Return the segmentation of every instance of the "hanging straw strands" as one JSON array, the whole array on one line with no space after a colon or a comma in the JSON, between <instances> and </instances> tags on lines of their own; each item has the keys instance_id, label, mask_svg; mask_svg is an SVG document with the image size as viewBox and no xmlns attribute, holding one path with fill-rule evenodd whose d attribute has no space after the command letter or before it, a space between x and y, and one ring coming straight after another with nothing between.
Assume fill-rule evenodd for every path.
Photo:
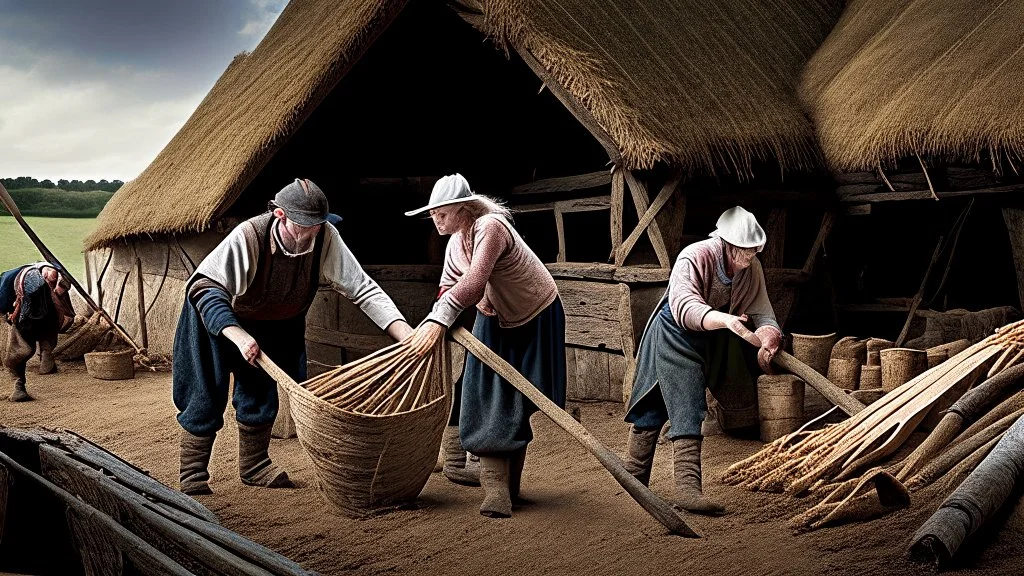
<instances>
[{"instance_id":1,"label":"hanging straw strands","mask_svg":"<svg viewBox=\"0 0 1024 576\"><path fill-rule=\"evenodd\" d=\"M430 377L438 367L438 356L443 353L440 342L431 353L421 357L414 354L409 347L396 343L363 358L328 371L304 382L302 386L320 399L344 411L367 416L389 416L413 411L430 403L445 394L440 379Z\"/></svg>"},{"instance_id":2,"label":"hanging straw strands","mask_svg":"<svg viewBox=\"0 0 1024 576\"><path fill-rule=\"evenodd\" d=\"M728 484L739 485L755 491L784 492L794 495L813 490L852 478L856 473L891 454L906 440L939 398L949 390L968 379L969 385L986 373L993 376L1007 369L1024 357L1024 320L1001 327L994 334L914 378L843 422L812 431L806 430L817 421L812 421L796 432L778 439L750 457L731 466L722 480Z\"/></svg>"}]
</instances>

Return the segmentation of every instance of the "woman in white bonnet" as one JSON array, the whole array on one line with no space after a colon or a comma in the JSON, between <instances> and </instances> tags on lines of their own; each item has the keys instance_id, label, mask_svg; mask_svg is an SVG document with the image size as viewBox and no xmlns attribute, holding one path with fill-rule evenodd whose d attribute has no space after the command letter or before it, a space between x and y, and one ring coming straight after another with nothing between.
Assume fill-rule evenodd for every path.
<instances>
[{"instance_id":1,"label":"woman in white bonnet","mask_svg":"<svg viewBox=\"0 0 1024 576\"><path fill-rule=\"evenodd\" d=\"M565 401L565 317L554 280L541 261L511 225L509 210L488 197L474 194L463 176L456 174L441 178L434 186L428 205L405 214L412 216L428 210L439 234L451 236L447 245L439 297L431 313L413 334L409 343L421 354L430 351L465 308L477 307L473 335L514 367L551 400L563 408ZM461 383L461 402L454 407L450 425L445 434L447 477L454 459L464 459L466 450L479 457L479 481L486 493L479 512L490 517L510 517L512 500L517 498L527 447L533 436L529 418L537 408L520 392L472 355L467 355Z\"/></svg>"},{"instance_id":2,"label":"woman in white bonnet","mask_svg":"<svg viewBox=\"0 0 1024 576\"><path fill-rule=\"evenodd\" d=\"M697 513L724 514L724 507L703 495L701 481L701 424L707 412L706 387L721 405L722 428L757 424L756 380L759 370L767 371L783 337L767 295L764 274L756 255L765 246L765 233L752 214L738 205L722 213L709 239L689 245L679 253L670 276L668 290L649 321L638 351L634 385L625 420L632 424L627 442L626 469L643 483L648 484L659 432L666 422L671 422L667 436L673 446L673 473L682 508Z\"/></svg>"}]
</instances>

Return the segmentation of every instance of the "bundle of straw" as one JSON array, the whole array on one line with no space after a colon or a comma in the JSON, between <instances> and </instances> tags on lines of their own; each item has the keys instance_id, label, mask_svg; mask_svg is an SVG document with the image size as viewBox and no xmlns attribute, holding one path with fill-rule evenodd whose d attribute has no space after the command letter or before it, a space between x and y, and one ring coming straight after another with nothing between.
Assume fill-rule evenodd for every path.
<instances>
[{"instance_id":1,"label":"bundle of straw","mask_svg":"<svg viewBox=\"0 0 1024 576\"><path fill-rule=\"evenodd\" d=\"M861 470L893 453L909 436L926 415L934 403L949 390L967 379L969 384L986 373L990 378L1024 359L1024 320L1000 328L994 334L905 383L847 420L818 430L808 431L813 421L799 430L767 445L759 452L729 468L722 480L728 484L740 485L754 491L785 492L796 495L833 482L849 479Z\"/></svg>"}]
</instances>

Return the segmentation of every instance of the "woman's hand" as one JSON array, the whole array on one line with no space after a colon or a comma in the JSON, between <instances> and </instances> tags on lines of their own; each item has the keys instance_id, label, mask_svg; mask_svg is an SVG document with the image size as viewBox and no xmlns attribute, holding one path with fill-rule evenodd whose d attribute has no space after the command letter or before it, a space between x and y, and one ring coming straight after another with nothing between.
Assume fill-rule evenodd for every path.
<instances>
[{"instance_id":1,"label":"woman's hand","mask_svg":"<svg viewBox=\"0 0 1024 576\"><path fill-rule=\"evenodd\" d=\"M723 315L728 317L724 321L725 327L735 334L749 343L759 348L761 347L761 342L753 332L748 329L744 324L749 320L746 314L736 316L725 314Z\"/></svg>"},{"instance_id":2,"label":"woman's hand","mask_svg":"<svg viewBox=\"0 0 1024 576\"><path fill-rule=\"evenodd\" d=\"M394 340L397 342L401 342L413 334L413 329L405 320L396 320L389 325L386 330L387 334Z\"/></svg>"},{"instance_id":3,"label":"woman's hand","mask_svg":"<svg viewBox=\"0 0 1024 576\"><path fill-rule=\"evenodd\" d=\"M251 365L256 366L255 361L260 354L260 347L253 337L247 332L239 326L229 326L223 329L222 334L237 346L244 359Z\"/></svg>"},{"instance_id":4,"label":"woman's hand","mask_svg":"<svg viewBox=\"0 0 1024 576\"><path fill-rule=\"evenodd\" d=\"M758 355L758 362L761 369L767 373L773 373L771 366L771 362L781 345L782 341L782 335L777 329L772 326L762 326L756 330L754 334L761 341L761 345Z\"/></svg>"},{"instance_id":5,"label":"woman's hand","mask_svg":"<svg viewBox=\"0 0 1024 576\"><path fill-rule=\"evenodd\" d=\"M407 338L403 342L411 348L416 355L420 356L424 356L432 350L443 337L446 330L446 326L430 321L425 321Z\"/></svg>"}]
</instances>

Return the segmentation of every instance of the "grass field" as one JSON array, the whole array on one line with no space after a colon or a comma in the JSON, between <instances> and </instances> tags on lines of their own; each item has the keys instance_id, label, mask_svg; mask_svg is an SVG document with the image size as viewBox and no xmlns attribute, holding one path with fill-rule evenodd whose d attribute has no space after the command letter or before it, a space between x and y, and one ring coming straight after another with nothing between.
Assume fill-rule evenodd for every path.
<instances>
[{"instance_id":1,"label":"grass field","mask_svg":"<svg viewBox=\"0 0 1024 576\"><path fill-rule=\"evenodd\" d=\"M92 218L59 218L26 216L25 219L47 247L74 276L78 281L84 284L84 258L82 252L82 241L95 225L96 220ZM42 260L40 254L13 217L4 214L0 218L0 273L20 265Z\"/></svg>"}]
</instances>

